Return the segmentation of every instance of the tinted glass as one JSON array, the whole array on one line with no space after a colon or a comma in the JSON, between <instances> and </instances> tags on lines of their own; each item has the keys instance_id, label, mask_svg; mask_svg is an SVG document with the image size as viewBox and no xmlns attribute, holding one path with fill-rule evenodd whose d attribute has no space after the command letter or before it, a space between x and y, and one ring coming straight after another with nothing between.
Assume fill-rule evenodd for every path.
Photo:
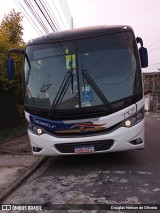
<instances>
[{"instance_id":1,"label":"tinted glass","mask_svg":"<svg viewBox=\"0 0 160 213\"><path fill-rule=\"evenodd\" d=\"M82 40L78 42L78 59L79 71L81 78L80 77L81 93L81 98L82 106L90 105L99 105L101 102L97 96L93 89L83 77L82 72L84 71L88 73L105 96L108 100L111 103L116 101L127 97L132 96L139 92L140 88L140 84L135 84L136 76L138 74L137 69L137 65L134 51L133 42L133 37L131 33L126 33L124 34L120 33L118 34L98 37L96 38ZM83 95L84 87L88 93L87 97L91 100L87 101L86 102L87 98ZM141 79L138 80L141 81Z\"/></svg>"},{"instance_id":2,"label":"tinted glass","mask_svg":"<svg viewBox=\"0 0 160 213\"><path fill-rule=\"evenodd\" d=\"M26 104L39 108L50 109L58 93L59 101L56 107L58 109L76 109L82 107L86 107L103 105L104 101L95 88L94 85L101 91L109 103L118 102L118 101L135 95L141 92L142 89L141 84L141 79L140 70L137 64L137 60L135 56L134 39L133 34L129 32L119 33L112 35L107 35L70 42L64 42L53 44L45 44L29 46L26 51L29 61L25 60L25 90ZM91 81L86 80L85 72L89 77ZM62 85L65 85L62 92Z\"/></svg>"},{"instance_id":3,"label":"tinted glass","mask_svg":"<svg viewBox=\"0 0 160 213\"><path fill-rule=\"evenodd\" d=\"M74 65L70 63L72 56L75 57L74 43L65 43L61 44L49 44L30 46L27 49L27 53L30 63L31 69L29 69L29 65L26 59L25 64L25 77L26 95L25 93L26 99L26 103L36 107L49 109L53 102L67 73L71 70ZM74 108L79 107L79 104L77 95L77 91L76 72L74 72L74 86L70 84L64 89L66 90L61 102L58 106L58 108Z\"/></svg>"}]
</instances>

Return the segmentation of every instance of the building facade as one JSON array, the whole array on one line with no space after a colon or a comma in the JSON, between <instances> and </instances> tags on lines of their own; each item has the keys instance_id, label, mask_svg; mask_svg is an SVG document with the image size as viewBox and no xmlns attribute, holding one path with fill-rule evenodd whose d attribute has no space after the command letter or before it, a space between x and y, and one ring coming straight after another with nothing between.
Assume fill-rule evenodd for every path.
<instances>
[{"instance_id":1,"label":"building facade","mask_svg":"<svg viewBox=\"0 0 160 213\"><path fill-rule=\"evenodd\" d=\"M145 110L148 111L157 112L155 111L160 110L160 72L152 72L148 73L143 73L144 90L145 98Z\"/></svg>"}]
</instances>

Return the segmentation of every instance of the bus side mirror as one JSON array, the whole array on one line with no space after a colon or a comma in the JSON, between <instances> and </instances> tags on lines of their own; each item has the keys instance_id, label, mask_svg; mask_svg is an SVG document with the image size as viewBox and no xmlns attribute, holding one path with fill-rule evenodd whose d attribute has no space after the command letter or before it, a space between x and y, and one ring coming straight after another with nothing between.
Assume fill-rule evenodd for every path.
<instances>
[{"instance_id":1,"label":"bus side mirror","mask_svg":"<svg viewBox=\"0 0 160 213\"><path fill-rule=\"evenodd\" d=\"M14 60L12 58L8 57L6 61L7 65L7 76L9 80L13 80L15 77L15 71Z\"/></svg>"},{"instance_id":2,"label":"bus side mirror","mask_svg":"<svg viewBox=\"0 0 160 213\"><path fill-rule=\"evenodd\" d=\"M12 48L13 49L9 49L7 54L7 58L6 62L7 66L7 76L9 80L11 80L15 78L15 71L14 60L10 57L11 53L20 54L24 55L25 53L24 49L20 49Z\"/></svg>"},{"instance_id":3,"label":"bus side mirror","mask_svg":"<svg viewBox=\"0 0 160 213\"><path fill-rule=\"evenodd\" d=\"M136 39L138 45L138 43L142 46L139 48L139 52L141 63L141 67L144 68L148 67L148 55L147 50L144 46L143 48L143 42L142 38L138 37Z\"/></svg>"},{"instance_id":4,"label":"bus side mirror","mask_svg":"<svg viewBox=\"0 0 160 213\"><path fill-rule=\"evenodd\" d=\"M144 68L148 67L148 56L147 49L142 46L139 48L139 52L141 63L141 67Z\"/></svg>"}]
</instances>

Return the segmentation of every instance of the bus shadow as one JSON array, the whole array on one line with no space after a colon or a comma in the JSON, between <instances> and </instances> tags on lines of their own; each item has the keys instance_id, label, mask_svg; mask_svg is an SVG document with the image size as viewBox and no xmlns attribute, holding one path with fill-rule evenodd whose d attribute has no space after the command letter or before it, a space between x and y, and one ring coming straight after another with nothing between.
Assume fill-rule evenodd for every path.
<instances>
[{"instance_id":1,"label":"bus shadow","mask_svg":"<svg viewBox=\"0 0 160 213\"><path fill-rule=\"evenodd\" d=\"M54 175L77 174L80 172L87 173L85 172L100 171L126 171L135 170L139 168L139 166L141 166L139 157L137 157L137 154L140 155L140 151L134 150L136 151L130 151L120 152L97 154L69 156L61 156L56 158L54 157L49 157L49 166L46 172L45 171L45 176L48 172L48 175L52 173L53 174L54 172Z\"/></svg>"}]
</instances>

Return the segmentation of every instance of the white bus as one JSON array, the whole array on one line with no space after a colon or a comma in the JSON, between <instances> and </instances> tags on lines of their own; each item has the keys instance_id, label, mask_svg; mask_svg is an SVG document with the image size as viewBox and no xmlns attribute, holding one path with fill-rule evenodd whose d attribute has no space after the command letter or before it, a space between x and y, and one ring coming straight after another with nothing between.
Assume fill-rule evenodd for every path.
<instances>
[{"instance_id":1,"label":"white bus","mask_svg":"<svg viewBox=\"0 0 160 213\"><path fill-rule=\"evenodd\" d=\"M135 38L133 30L130 26L95 26L52 33L32 40L28 42L24 50L12 49L8 50L7 68L8 66L8 79L14 78L14 63L10 53L19 53L24 54L24 61L23 84L25 114L28 124L28 132L33 154L37 156L42 155L47 156L96 153L112 152L137 149L144 149L144 103L142 79L141 67L148 67L148 62L147 49L143 47L143 41L140 37ZM139 50L137 43L140 43Z\"/></svg>"}]
</instances>

